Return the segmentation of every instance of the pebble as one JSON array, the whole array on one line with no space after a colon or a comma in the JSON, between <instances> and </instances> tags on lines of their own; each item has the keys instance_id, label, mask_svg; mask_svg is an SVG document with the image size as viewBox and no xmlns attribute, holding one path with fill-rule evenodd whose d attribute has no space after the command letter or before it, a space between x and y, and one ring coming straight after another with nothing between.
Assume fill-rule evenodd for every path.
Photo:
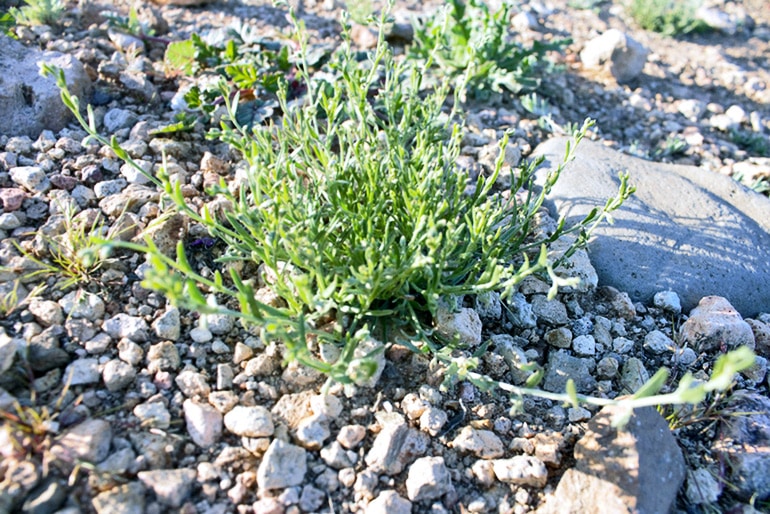
<instances>
[{"instance_id":1,"label":"pebble","mask_svg":"<svg viewBox=\"0 0 770 514\"><path fill-rule=\"evenodd\" d=\"M181 330L179 309L175 307L170 307L165 311L152 323L152 328L156 336L161 339L172 341L176 341L179 339Z\"/></svg>"},{"instance_id":2,"label":"pebble","mask_svg":"<svg viewBox=\"0 0 770 514\"><path fill-rule=\"evenodd\" d=\"M307 470L307 462L306 451L302 448L285 442L279 439L274 439L265 453L257 470L257 483L260 489L281 489L302 484Z\"/></svg>"},{"instance_id":3,"label":"pebble","mask_svg":"<svg viewBox=\"0 0 770 514\"><path fill-rule=\"evenodd\" d=\"M402 497L395 490L382 490L378 496L366 505L366 514L412 514L412 503L408 500Z\"/></svg>"},{"instance_id":4,"label":"pebble","mask_svg":"<svg viewBox=\"0 0 770 514\"><path fill-rule=\"evenodd\" d=\"M388 475L397 475L411 462L418 457L424 455L428 449L429 439L427 435L409 427L405 424L391 424L384 427L377 436L365 457L365 461L371 471Z\"/></svg>"},{"instance_id":5,"label":"pebble","mask_svg":"<svg viewBox=\"0 0 770 514\"><path fill-rule=\"evenodd\" d=\"M207 397L210 392L210 387L206 378L203 374L189 370L185 370L180 372L175 379L175 383L182 393L189 398L197 396L202 397Z\"/></svg>"},{"instance_id":6,"label":"pebble","mask_svg":"<svg viewBox=\"0 0 770 514\"><path fill-rule=\"evenodd\" d=\"M296 439L303 447L309 450L318 450L322 448L324 443L331 435L329 428L328 418L323 415L315 415L302 420L296 430Z\"/></svg>"},{"instance_id":7,"label":"pebble","mask_svg":"<svg viewBox=\"0 0 770 514\"><path fill-rule=\"evenodd\" d=\"M341 428L338 433L336 439L344 448L351 449L355 448L364 438L366 435L366 428L361 425L346 425Z\"/></svg>"},{"instance_id":8,"label":"pebble","mask_svg":"<svg viewBox=\"0 0 770 514\"><path fill-rule=\"evenodd\" d=\"M197 475L195 469L157 469L159 470L141 471L136 475L139 479L146 487L154 492L159 502L164 505L173 508L179 508L189 496Z\"/></svg>"},{"instance_id":9,"label":"pebble","mask_svg":"<svg viewBox=\"0 0 770 514\"><path fill-rule=\"evenodd\" d=\"M543 388L548 391L561 393L565 391L567 380L572 377L578 392L584 393L588 393L592 392L596 385L596 381L592 374L595 368L595 364L592 358L577 358L562 350L554 352L550 352L547 368L543 384Z\"/></svg>"},{"instance_id":10,"label":"pebble","mask_svg":"<svg viewBox=\"0 0 770 514\"><path fill-rule=\"evenodd\" d=\"M621 372L620 381L623 388L627 393L632 394L641 388L650 378L649 373L641 360L635 357L631 357L623 364Z\"/></svg>"},{"instance_id":11,"label":"pebble","mask_svg":"<svg viewBox=\"0 0 770 514\"><path fill-rule=\"evenodd\" d=\"M197 343L205 343L211 341L213 338L213 334L207 329L201 327L197 327L190 330L189 335L192 340Z\"/></svg>"},{"instance_id":12,"label":"pebble","mask_svg":"<svg viewBox=\"0 0 770 514\"><path fill-rule=\"evenodd\" d=\"M317 512L326 499L326 493L323 491L309 484L303 487L299 499L298 504L301 510L305 512Z\"/></svg>"},{"instance_id":13,"label":"pebble","mask_svg":"<svg viewBox=\"0 0 770 514\"><path fill-rule=\"evenodd\" d=\"M270 413L267 409L261 406L252 406L252 407L237 405L224 415L224 424L228 431L236 435L255 438L272 436L275 429Z\"/></svg>"},{"instance_id":14,"label":"pebble","mask_svg":"<svg viewBox=\"0 0 770 514\"><path fill-rule=\"evenodd\" d=\"M535 295L532 300L532 310L535 316L540 320L551 326L556 326L565 325L569 320L566 307L560 300L548 300L545 295Z\"/></svg>"},{"instance_id":15,"label":"pebble","mask_svg":"<svg viewBox=\"0 0 770 514\"><path fill-rule=\"evenodd\" d=\"M45 193L51 188L51 184L45 172L41 167L35 166L20 166L9 169L9 174L14 183L33 193Z\"/></svg>"},{"instance_id":16,"label":"pebble","mask_svg":"<svg viewBox=\"0 0 770 514\"><path fill-rule=\"evenodd\" d=\"M117 359L112 359L105 364L102 373L102 378L109 392L116 392L129 386L134 380L136 376L136 370L132 365Z\"/></svg>"},{"instance_id":17,"label":"pebble","mask_svg":"<svg viewBox=\"0 0 770 514\"><path fill-rule=\"evenodd\" d=\"M58 302L62 309L69 317L79 319L85 319L91 321L95 321L102 318L105 312L105 306L104 302L98 295L81 290L72 291L61 298Z\"/></svg>"},{"instance_id":18,"label":"pebble","mask_svg":"<svg viewBox=\"0 0 770 514\"><path fill-rule=\"evenodd\" d=\"M103 121L105 130L110 133L113 133L121 129L133 127L137 120L137 115L130 111L118 108L113 108L105 113Z\"/></svg>"},{"instance_id":19,"label":"pebble","mask_svg":"<svg viewBox=\"0 0 770 514\"><path fill-rule=\"evenodd\" d=\"M119 358L123 361L134 366L138 365L144 357L144 353L141 347L136 343L127 339L122 339L117 345Z\"/></svg>"},{"instance_id":20,"label":"pebble","mask_svg":"<svg viewBox=\"0 0 770 514\"><path fill-rule=\"evenodd\" d=\"M679 331L679 338L681 346L690 345L699 353L718 349L723 345L730 349L745 345L753 349L755 345L754 335L750 326L724 297L708 296L700 300L697 307L691 311L689 319L682 324Z\"/></svg>"},{"instance_id":21,"label":"pebble","mask_svg":"<svg viewBox=\"0 0 770 514\"><path fill-rule=\"evenodd\" d=\"M687 472L687 477L686 496L689 503L694 505L709 504L715 504L722 492L723 488L721 484L707 468L697 468Z\"/></svg>"},{"instance_id":22,"label":"pebble","mask_svg":"<svg viewBox=\"0 0 770 514\"><path fill-rule=\"evenodd\" d=\"M508 310L506 308L506 313L510 322L516 327L524 329L537 327L537 318L533 311L532 305L528 303L525 296L521 293L517 293L507 299Z\"/></svg>"},{"instance_id":23,"label":"pebble","mask_svg":"<svg viewBox=\"0 0 770 514\"><path fill-rule=\"evenodd\" d=\"M546 467L544 463L535 457L526 455L522 455L506 459L491 460L492 468L497 479L502 482L519 486L529 486L539 488L546 486L548 476Z\"/></svg>"},{"instance_id":24,"label":"pebble","mask_svg":"<svg viewBox=\"0 0 770 514\"><path fill-rule=\"evenodd\" d=\"M478 294L473 297L474 309L482 320L494 321L500 319L502 312L502 302L500 298L500 294L493 291Z\"/></svg>"},{"instance_id":25,"label":"pebble","mask_svg":"<svg viewBox=\"0 0 770 514\"><path fill-rule=\"evenodd\" d=\"M140 482L131 482L100 493L93 498L92 505L98 514L145 514L145 490L143 486Z\"/></svg>"},{"instance_id":26,"label":"pebble","mask_svg":"<svg viewBox=\"0 0 770 514\"><path fill-rule=\"evenodd\" d=\"M676 292L670 291L662 291L655 294L653 298L653 304L657 307L674 314L680 314L682 309L680 299Z\"/></svg>"},{"instance_id":27,"label":"pebble","mask_svg":"<svg viewBox=\"0 0 770 514\"><path fill-rule=\"evenodd\" d=\"M109 422L99 419L88 419L67 429L57 440L51 448L51 454L66 463L74 465L78 460L96 464L104 460L109 453L112 436L112 430Z\"/></svg>"},{"instance_id":28,"label":"pebble","mask_svg":"<svg viewBox=\"0 0 770 514\"><path fill-rule=\"evenodd\" d=\"M73 361L68 365L62 378L62 383L72 386L84 385L98 383L101 377L99 369L99 360L92 358L81 358Z\"/></svg>"},{"instance_id":29,"label":"pebble","mask_svg":"<svg viewBox=\"0 0 770 514\"><path fill-rule=\"evenodd\" d=\"M329 445L320 450L320 455L323 461L330 467L334 469L342 469L353 466L356 461L356 454L350 451L347 451L338 441L334 441Z\"/></svg>"},{"instance_id":30,"label":"pebble","mask_svg":"<svg viewBox=\"0 0 770 514\"><path fill-rule=\"evenodd\" d=\"M133 414L140 420L143 427L166 429L170 426L171 416L167 408L162 401L150 401L140 404L134 407Z\"/></svg>"},{"instance_id":31,"label":"pebble","mask_svg":"<svg viewBox=\"0 0 770 514\"><path fill-rule=\"evenodd\" d=\"M124 338L124 337L136 342L143 342L148 340L149 336L149 328L146 322L142 318L128 315L124 313L120 313L106 320L103 325L103 329L112 337L116 339Z\"/></svg>"},{"instance_id":32,"label":"pebble","mask_svg":"<svg viewBox=\"0 0 770 514\"><path fill-rule=\"evenodd\" d=\"M53 325L60 325L64 323L64 316L61 308L59 304L53 301L34 298L29 304L28 309L40 324L47 327Z\"/></svg>"},{"instance_id":33,"label":"pebble","mask_svg":"<svg viewBox=\"0 0 770 514\"><path fill-rule=\"evenodd\" d=\"M22 505L21 510L24 514L46 514L52 512L59 512L60 506L64 503L67 498L67 490L59 481L52 477L46 479L29 494Z\"/></svg>"},{"instance_id":34,"label":"pebble","mask_svg":"<svg viewBox=\"0 0 770 514\"><path fill-rule=\"evenodd\" d=\"M582 357L592 356L596 354L596 341L592 335L582 335L575 338L572 342L572 348L575 354Z\"/></svg>"},{"instance_id":35,"label":"pebble","mask_svg":"<svg viewBox=\"0 0 770 514\"><path fill-rule=\"evenodd\" d=\"M482 323L478 314L475 310L468 308L462 308L455 312L449 310L446 306L440 305L436 314L436 330L445 337L451 340L457 338L460 344L470 347L478 346L481 342Z\"/></svg>"},{"instance_id":36,"label":"pebble","mask_svg":"<svg viewBox=\"0 0 770 514\"><path fill-rule=\"evenodd\" d=\"M181 361L178 350L174 344L168 341L164 341L151 346L147 354L147 368L151 373L155 373L159 371L173 371L179 368Z\"/></svg>"},{"instance_id":37,"label":"pebble","mask_svg":"<svg viewBox=\"0 0 770 514\"><path fill-rule=\"evenodd\" d=\"M23 202L26 197L26 193L22 189L9 187L0 189L0 204L4 212L11 212L16 211L21 208Z\"/></svg>"},{"instance_id":38,"label":"pebble","mask_svg":"<svg viewBox=\"0 0 770 514\"><path fill-rule=\"evenodd\" d=\"M438 435L448 420L448 416L445 411L434 407L427 408L419 418L420 425L420 429L434 437Z\"/></svg>"},{"instance_id":39,"label":"pebble","mask_svg":"<svg viewBox=\"0 0 770 514\"><path fill-rule=\"evenodd\" d=\"M469 426L465 426L452 442L452 447L462 452L470 453L479 458L486 459L492 459L500 457L504 454L504 449L503 444L499 437L493 432L488 430L478 430Z\"/></svg>"},{"instance_id":40,"label":"pebble","mask_svg":"<svg viewBox=\"0 0 770 514\"><path fill-rule=\"evenodd\" d=\"M675 345L673 341L661 331L657 330L653 330L646 335L644 341L644 348L655 354L661 354L666 352L675 350Z\"/></svg>"},{"instance_id":41,"label":"pebble","mask_svg":"<svg viewBox=\"0 0 770 514\"><path fill-rule=\"evenodd\" d=\"M416 460L409 468L406 484L407 496L412 502L417 502L436 499L441 497L448 492L453 489L450 472L446 466L443 457L423 457Z\"/></svg>"}]
</instances>

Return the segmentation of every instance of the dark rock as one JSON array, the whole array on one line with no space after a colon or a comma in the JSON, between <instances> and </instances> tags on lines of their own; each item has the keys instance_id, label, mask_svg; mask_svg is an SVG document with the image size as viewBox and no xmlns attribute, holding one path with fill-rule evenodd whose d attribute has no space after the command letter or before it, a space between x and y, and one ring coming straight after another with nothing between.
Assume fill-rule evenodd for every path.
<instances>
[{"instance_id":1,"label":"dark rock","mask_svg":"<svg viewBox=\"0 0 770 514\"><path fill-rule=\"evenodd\" d=\"M563 475L552 498L538 510L538 514L559 513L612 512L632 512L642 514L652 514L670 512L686 474L683 456L665 420L652 408L637 409L623 430L619 431L611 426L612 418L621 412L618 407L606 407L589 422L586 434L576 445L574 452L577 464Z\"/></svg>"},{"instance_id":2,"label":"dark rock","mask_svg":"<svg viewBox=\"0 0 770 514\"><path fill-rule=\"evenodd\" d=\"M710 295L724 296L743 315L750 316L770 304L770 205L770 199L747 189L730 178L697 167L654 163L620 153L595 142L583 140L577 149L575 160L566 165L549 197L551 213L566 216L567 225L575 223L595 207L604 206L606 200L617 193L620 172L628 171L638 192L613 214L614 224L603 224L594 233L596 237L589 245L589 255L599 275L599 282L628 292L634 302L650 303L657 291L671 290L678 293L685 311L693 308L702 297ZM554 138L540 145L534 153L546 157L546 165L537 172L540 184L549 169L562 162L568 138Z\"/></svg>"}]
</instances>

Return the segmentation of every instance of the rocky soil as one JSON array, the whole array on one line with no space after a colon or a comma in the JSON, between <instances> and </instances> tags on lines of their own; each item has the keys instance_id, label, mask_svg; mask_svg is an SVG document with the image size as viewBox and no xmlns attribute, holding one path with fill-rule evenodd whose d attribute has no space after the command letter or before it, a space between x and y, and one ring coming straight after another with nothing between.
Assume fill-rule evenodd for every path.
<instances>
[{"instance_id":1,"label":"rocky soil","mask_svg":"<svg viewBox=\"0 0 770 514\"><path fill-rule=\"evenodd\" d=\"M6 303L0 326L0 455L0 512L118 513L479 512L753 512L770 510L770 426L765 359L770 351L770 305L758 305L746 320L723 297L707 297L694 312L683 312L677 292L660 291L649 304L632 302L623 291L595 283L596 274L584 253L573 261L584 285L547 302L545 284L527 280L511 299L469 298L441 321L476 345L489 340L479 371L516 385L528 378L520 364L534 361L544 368L543 388L560 393L571 376L580 392L610 399L634 391L661 366L669 367L675 380L688 371L706 380L718 355L743 343L756 349L757 364L739 376L733 394L711 398L699 409L684 409L671 418L673 431L652 408L638 412L622 434L607 426L610 413L526 397L517 411L502 391L484 391L466 382L443 390L445 369L394 344L386 350L377 383L371 387L332 387L322 395L323 377L283 361L282 347L236 326L231 319L179 311L139 285L145 264L140 256L128 253L107 261L89 280L63 288L60 274L27 279L15 290L21 298L42 283L47 287L15 307ZM561 128L590 116L598 121L591 138L635 156L700 166L704 171L736 176L759 188L770 175L770 11L765 0L714 3L721 30L677 39L640 30L616 2L592 2L594 9L578 9L572 1L531 2L511 21L524 41L570 36L573 41L559 60L565 71L548 79L540 92L556 125L549 130L518 103L502 96L469 106L464 164L489 166L501 132L511 129L522 159ZM182 81L165 77L163 66L164 41L224 32L225 27L247 24L264 37L277 38L289 30L285 10L260 1L223 0L201 6L138 5L139 17L156 31L137 51L127 50L137 39L110 29L102 12L128 13L127 2L72 4L58 26L18 29L24 51L53 50L79 59L92 85L82 87L103 133L115 134L129 153L149 169L157 169L165 152L171 170L185 181L185 194L196 204L205 202L204 185L235 172L238 157L197 130L171 139L149 133L170 121ZM63 214L68 208L89 226L102 215L105 229L133 238L161 213L160 194L119 162L109 149L85 143L82 129L50 113L34 126L32 112L23 116L4 114L0 144L0 292L9 299L16 279L35 266L30 257L69 229ZM301 15L317 41L338 42L341 1L302 2ZM649 51L639 65L621 55L604 64L589 52L591 40L615 28ZM214 252L200 231L165 227L165 238L184 238L193 256L205 265ZM439 2L396 2L397 18L430 13ZM372 34L360 27L353 32L357 45L370 46Z\"/></svg>"}]
</instances>

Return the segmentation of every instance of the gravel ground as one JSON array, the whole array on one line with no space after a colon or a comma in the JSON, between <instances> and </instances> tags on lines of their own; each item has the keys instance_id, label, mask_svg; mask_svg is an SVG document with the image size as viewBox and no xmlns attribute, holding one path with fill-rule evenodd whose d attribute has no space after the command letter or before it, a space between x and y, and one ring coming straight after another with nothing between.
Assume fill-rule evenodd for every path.
<instances>
[{"instance_id":1,"label":"gravel ground","mask_svg":"<svg viewBox=\"0 0 770 514\"><path fill-rule=\"evenodd\" d=\"M328 395L320 395L323 377L283 361L283 348L234 325L231 319L179 311L139 285L144 263L139 255L127 254L107 262L89 281L63 289L56 276L47 277L46 290L0 319L0 348L30 347L26 364L18 361L0 376L0 409L14 417L47 409L38 433L19 435L22 423L6 421L0 435L0 512L240 512L529 512L545 506L563 475L575 465L574 447L597 408L568 408L548 400L525 399L523 413L511 413L509 398L464 384L443 392L444 369L395 345L387 349L377 387L331 387ZM520 35L525 40L570 36L574 40L560 59L566 71L549 79L542 90L556 124L581 123L587 115L598 121L591 136L626 152L741 177L750 185L770 178L770 160L728 131L734 129L770 145L770 12L766 1L718 2L716 7L743 23L734 31L673 38L642 31L612 2L598 2L595 9L576 10L572 1L529 2L532 19ZM679 312L677 296L661 292L653 305L633 304L622 291L602 288L563 293L550 303L540 282L526 281L512 300L468 299L459 313L482 322L467 336L492 341L480 370L497 379L520 384L526 377L515 365L530 361L545 366L544 388L562 392L566 379L557 372L568 368L580 391L609 398L628 393L662 365L705 379L720 348L687 348L686 313ZM127 40L109 32L102 11L127 12L128 4L118 1L74 5L60 27L19 31L24 45L69 53L83 62L95 85L95 114L103 132L109 126L131 154L152 169L165 151L191 202L202 205L204 185L231 170L235 155L197 130L174 139L152 137L149 130L170 122L172 104L181 84L163 76L163 41L151 41L139 56L115 50ZM58 133L44 132L38 139L0 135L0 189L19 187L18 167L39 166L51 182L43 191L23 193L19 206L0 217L3 292L30 262L10 243L13 237L30 253L64 231L60 206L70 204L89 225L102 214L109 229L134 235L159 216L159 193L126 172L109 149L82 143L85 133L72 124ZM714 420L729 413L728 400L716 401L690 425L686 411L674 433L689 476L673 507L680 512L722 511L753 512L745 486L726 487L712 477L725 475L715 443L722 433ZM175 40L245 22L268 38L288 31L285 11L263 2L224 1L197 7L140 4L139 12L162 39ZM466 158L482 163L501 130L513 129L523 158L550 135L521 105L500 96L469 106ZM587 69L578 57L586 42L613 27L621 30L651 50L642 73L621 85L606 69ZM303 18L317 42L338 42L340 3L303 4ZM738 379L738 387L766 396L765 359ZM166 224L164 237L196 242L206 234ZM429 13L439 2L397 2L395 13ZM193 258L207 266L218 248L188 244ZM770 342L770 313L747 321L755 335L764 332ZM145 78L138 84L121 80L126 69ZM367 30L356 31L356 43L367 46ZM674 139L687 143L671 152ZM756 491L768 486L751 482Z\"/></svg>"}]
</instances>

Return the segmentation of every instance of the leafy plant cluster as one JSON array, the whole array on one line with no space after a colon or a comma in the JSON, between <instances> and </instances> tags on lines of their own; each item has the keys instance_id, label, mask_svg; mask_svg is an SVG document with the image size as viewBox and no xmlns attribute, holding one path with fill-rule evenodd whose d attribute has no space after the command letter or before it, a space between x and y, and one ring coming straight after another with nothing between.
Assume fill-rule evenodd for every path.
<instances>
[{"instance_id":1,"label":"leafy plant cluster","mask_svg":"<svg viewBox=\"0 0 770 514\"><path fill-rule=\"evenodd\" d=\"M703 2L699 0L632 0L628 7L629 13L632 17L642 28L671 36L707 31L710 27L696 17L696 12Z\"/></svg>"},{"instance_id":2,"label":"leafy plant cluster","mask_svg":"<svg viewBox=\"0 0 770 514\"><path fill-rule=\"evenodd\" d=\"M0 17L0 26L6 33L10 31L14 25L26 25L30 26L41 25L48 25L56 23L65 11L65 3L61 0L25 0L25 5L19 8L12 7Z\"/></svg>"},{"instance_id":3,"label":"leafy plant cluster","mask_svg":"<svg viewBox=\"0 0 770 514\"><path fill-rule=\"evenodd\" d=\"M488 97L491 92L505 92L521 94L533 91L539 86L542 76L553 70L553 64L546 58L549 51L561 51L571 41L566 39L549 42L534 41L528 48L511 37L509 25L513 4L507 0L503 1L500 9L493 11L484 0L450 0L445 7L433 16L414 24L414 44L408 48L408 57L426 62L428 67L435 67L455 78L467 75L465 86L469 94L478 98Z\"/></svg>"},{"instance_id":4,"label":"leafy plant cluster","mask_svg":"<svg viewBox=\"0 0 770 514\"><path fill-rule=\"evenodd\" d=\"M504 168L505 137L494 171L473 181L457 163L462 136L459 96L465 94L472 78L445 77L436 87L426 88L424 68L414 59L396 60L381 33L375 50L363 57L352 49L347 32L341 49L332 55L323 73L314 73L306 34L298 23L298 39L291 56L296 78L307 89L304 97L292 102L290 78L277 74L275 96L279 116L260 123L246 123L239 117L247 87L234 90L228 79L216 82L225 113L209 137L227 143L242 155L247 171L237 182L221 183L207 192L225 209L197 209L188 204L179 186L162 173L148 178L163 189L171 210L183 213L227 246L218 270L206 277L192 266L180 241L175 257L163 254L147 237L144 244L104 240L103 245L145 252L151 265L142 285L160 292L176 305L202 313L230 315L285 345L288 357L344 383L362 383L375 372L381 345L372 344L374 337L387 343L395 341L447 363L450 375L509 392L514 398L526 393L571 402L616 402L577 396L573 383L563 395L496 382L473 371L475 358L457 358L452 349L458 344L434 332L437 309L459 297L497 290L506 298L525 277L537 275L552 283L551 296L563 285L575 283L557 275L548 244L571 233L575 238L564 259L586 244L593 229L634 192L623 174L618 194L570 229L560 222L555 232L542 241L533 239L534 220L563 167L552 170L539 190L532 186L539 159L513 171L510 189L500 193L493 188ZM674 396L655 396L666 380L660 373L641 393L668 401L690 401L697 387L720 387L747 363L745 353L731 354L708 385L688 383ZM69 93L62 72L46 67L43 72L56 74L62 98L91 137L111 147L119 158L144 173L115 140L100 136L90 107L87 118L81 114L79 101ZM201 63L235 77L219 59L237 57L238 48L214 49L191 40L186 50L191 73ZM573 136L577 144L592 124L588 120ZM574 145L569 145L563 162L573 159ZM637 396L630 405L654 401ZM266 301L266 291L279 301ZM455 101L446 102L453 88Z\"/></svg>"}]
</instances>

